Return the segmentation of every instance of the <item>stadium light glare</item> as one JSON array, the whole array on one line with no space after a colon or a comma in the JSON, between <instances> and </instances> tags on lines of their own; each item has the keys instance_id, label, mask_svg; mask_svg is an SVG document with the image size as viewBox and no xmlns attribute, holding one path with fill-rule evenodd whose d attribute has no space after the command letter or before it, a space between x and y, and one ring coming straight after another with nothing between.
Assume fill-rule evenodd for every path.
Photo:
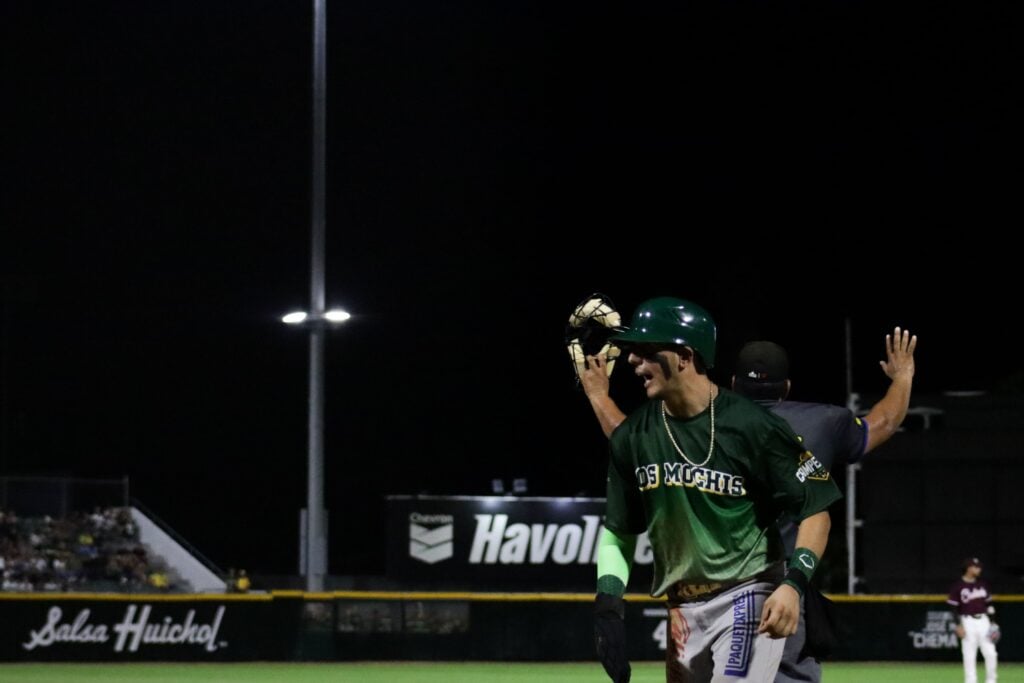
<instances>
[{"instance_id":1,"label":"stadium light glare","mask_svg":"<svg viewBox=\"0 0 1024 683\"><path fill-rule=\"evenodd\" d=\"M281 317L282 322L292 325L298 325L304 323L329 323L336 324L344 322L351 318L351 314L341 309L332 309L319 314L310 314L305 311L296 311L287 314Z\"/></svg>"},{"instance_id":2,"label":"stadium light glare","mask_svg":"<svg viewBox=\"0 0 1024 683\"><path fill-rule=\"evenodd\" d=\"M348 312L340 309L333 309L325 312L323 317L329 322L338 323L349 320L352 316Z\"/></svg>"}]
</instances>

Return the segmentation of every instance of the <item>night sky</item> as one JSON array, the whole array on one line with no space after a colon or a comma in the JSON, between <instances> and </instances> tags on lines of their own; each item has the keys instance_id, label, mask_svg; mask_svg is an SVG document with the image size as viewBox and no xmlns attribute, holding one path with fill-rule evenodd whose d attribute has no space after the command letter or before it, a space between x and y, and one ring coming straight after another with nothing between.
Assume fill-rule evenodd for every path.
<instances>
[{"instance_id":1,"label":"night sky","mask_svg":"<svg viewBox=\"0 0 1024 683\"><path fill-rule=\"evenodd\" d=\"M647 3L422 2L364 0L328 3L327 299L355 316L328 339L326 464L332 574L383 571L383 495L391 493L488 494L493 477L526 477L535 495L603 495L604 445L561 346L564 321L577 300L599 289L627 312L650 296L675 295L702 303L719 322L718 382L728 382L733 355L746 340L769 337L790 348L796 399L844 402L844 320L853 325L854 389L868 395L882 391L883 335L898 323L921 335L915 392L1020 387L1021 359L1010 329L1019 326L1020 261L1004 237L1019 221L1018 73L1010 64L1010 2ZM0 9L5 169L0 227L0 475L130 477L133 494L217 563L272 575L296 571L298 510L305 503L308 342L305 333L279 323L281 314L309 306L312 4L260 1L16 2ZM628 408L641 394L623 362L612 387Z\"/></svg>"}]
</instances>

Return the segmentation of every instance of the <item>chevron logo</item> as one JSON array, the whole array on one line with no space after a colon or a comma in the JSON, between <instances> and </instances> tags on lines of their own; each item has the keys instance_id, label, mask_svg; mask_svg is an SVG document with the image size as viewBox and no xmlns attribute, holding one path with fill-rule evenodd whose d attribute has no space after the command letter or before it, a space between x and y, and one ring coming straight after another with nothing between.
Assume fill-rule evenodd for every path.
<instances>
[{"instance_id":1,"label":"chevron logo","mask_svg":"<svg viewBox=\"0 0 1024 683\"><path fill-rule=\"evenodd\" d=\"M409 553L411 557L427 564L433 564L451 558L453 554L453 531L454 525L450 523L435 527L427 527L411 521L409 530L410 536L410 542Z\"/></svg>"}]
</instances>

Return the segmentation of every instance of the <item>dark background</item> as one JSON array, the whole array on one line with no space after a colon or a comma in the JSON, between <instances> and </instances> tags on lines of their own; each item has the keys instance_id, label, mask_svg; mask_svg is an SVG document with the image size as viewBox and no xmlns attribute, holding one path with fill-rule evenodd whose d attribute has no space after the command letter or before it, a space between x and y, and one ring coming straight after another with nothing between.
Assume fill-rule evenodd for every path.
<instances>
[{"instance_id":1,"label":"dark background","mask_svg":"<svg viewBox=\"0 0 1024 683\"><path fill-rule=\"evenodd\" d=\"M882 392L883 335L899 324L921 335L915 393L971 389L1020 391L1018 257L1012 249L1020 152L1008 2L654 4L373 1L328 5L328 300L355 314L328 342L326 468L332 573L375 573L383 568L384 493L489 494L491 478L527 477L532 495L602 495L604 443L574 380L560 337L569 310L586 293L606 291L626 314L651 295L681 295L707 307L720 325L717 380L725 383L741 343L768 336L790 349L796 399L845 401L844 322L852 324L854 390ZM296 571L298 511L305 504L307 335L278 322L281 314L308 306L312 3L155 1L4 3L1 18L4 97L0 350L0 474L130 478L134 494L219 564L271 574ZM626 408L640 395L623 363L612 384Z\"/></svg>"}]
</instances>

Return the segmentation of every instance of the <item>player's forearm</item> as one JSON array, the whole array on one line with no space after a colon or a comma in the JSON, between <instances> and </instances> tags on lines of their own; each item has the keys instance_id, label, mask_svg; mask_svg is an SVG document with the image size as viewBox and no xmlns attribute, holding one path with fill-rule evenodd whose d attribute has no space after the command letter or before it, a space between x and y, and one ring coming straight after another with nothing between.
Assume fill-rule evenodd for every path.
<instances>
[{"instance_id":1,"label":"player's forearm","mask_svg":"<svg viewBox=\"0 0 1024 683\"><path fill-rule=\"evenodd\" d=\"M865 452L869 452L874 448L888 440L898 429L904 420L908 411L913 379L911 375L901 375L894 378L883 398L874 405L864 419L868 427L868 439Z\"/></svg>"},{"instance_id":2,"label":"player's forearm","mask_svg":"<svg viewBox=\"0 0 1024 683\"><path fill-rule=\"evenodd\" d=\"M796 548L805 548L812 551L819 559L825 551L831 526L830 515L826 509L808 517L801 521L798 528L796 543Z\"/></svg>"},{"instance_id":3,"label":"player's forearm","mask_svg":"<svg viewBox=\"0 0 1024 683\"><path fill-rule=\"evenodd\" d=\"M608 394L588 394L587 396L596 417L605 436L610 437L613 431L625 420L626 416Z\"/></svg>"},{"instance_id":4,"label":"player's forearm","mask_svg":"<svg viewBox=\"0 0 1024 683\"><path fill-rule=\"evenodd\" d=\"M609 437L614 430L626 417L610 396L610 379L599 357L587 356L588 365L578 372L580 381L585 394L605 436Z\"/></svg>"},{"instance_id":5,"label":"player's forearm","mask_svg":"<svg viewBox=\"0 0 1024 683\"><path fill-rule=\"evenodd\" d=\"M808 517L801 521L798 530L795 550L787 565L784 583L791 587L800 595L804 595L817 568L826 546L829 530L831 525L829 512L823 511ZM780 635L789 635L788 632Z\"/></svg>"},{"instance_id":6,"label":"player's forearm","mask_svg":"<svg viewBox=\"0 0 1024 683\"><path fill-rule=\"evenodd\" d=\"M628 580L636 544L636 535L619 535L605 528L599 540L597 571L598 580L596 592L609 594L621 597L624 593Z\"/></svg>"}]
</instances>

